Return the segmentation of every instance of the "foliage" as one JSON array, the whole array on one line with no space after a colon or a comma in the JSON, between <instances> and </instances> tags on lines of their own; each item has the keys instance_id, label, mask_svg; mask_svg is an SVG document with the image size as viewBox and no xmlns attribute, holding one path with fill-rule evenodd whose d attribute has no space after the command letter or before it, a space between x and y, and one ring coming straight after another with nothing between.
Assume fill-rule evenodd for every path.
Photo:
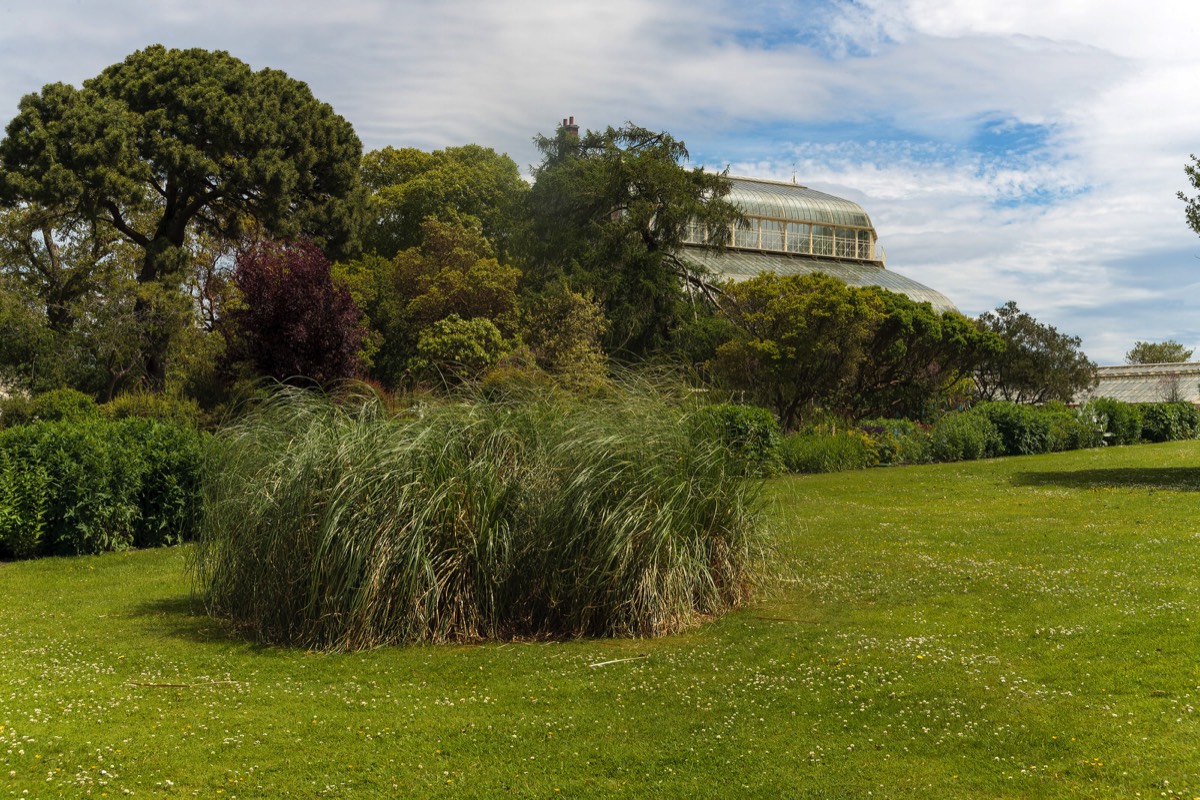
<instances>
[{"instance_id":1,"label":"foliage","mask_svg":"<svg viewBox=\"0 0 1200 800\"><path fill-rule=\"evenodd\" d=\"M1039 409L1047 418L1050 425L1048 448L1049 452L1057 452L1098 447L1104 445L1105 421L1088 406L1072 409L1060 403L1051 403Z\"/></svg>"},{"instance_id":2,"label":"foliage","mask_svg":"<svg viewBox=\"0 0 1200 800\"><path fill-rule=\"evenodd\" d=\"M985 359L976 373L977 389L980 397L986 400L1000 399L1015 402L1033 404L1051 401L1071 402L1075 395L1096 385L1096 366L1079 350L1081 339L1058 332L1054 327L1040 323L1011 301L992 312L986 312L978 318L977 323L981 330L999 335L1005 345L1003 350Z\"/></svg>"},{"instance_id":3,"label":"foliage","mask_svg":"<svg viewBox=\"0 0 1200 800\"><path fill-rule=\"evenodd\" d=\"M412 148L386 148L366 154L363 159L362 181L369 194L363 249L389 260L405 249L422 246L425 239L424 222L431 217L445 223L479 230L502 259L509 255L524 199L529 189L515 162L491 149L472 144L428 153Z\"/></svg>"},{"instance_id":4,"label":"foliage","mask_svg":"<svg viewBox=\"0 0 1200 800\"><path fill-rule=\"evenodd\" d=\"M51 333L46 326L44 317L39 314L27 294L7 275L0 271L0 380L8 389L29 388L36 383L42 366L47 360L43 355L49 348Z\"/></svg>"},{"instance_id":5,"label":"foliage","mask_svg":"<svg viewBox=\"0 0 1200 800\"><path fill-rule=\"evenodd\" d=\"M1039 409L1019 403L1000 401L979 403L969 413L979 415L990 421L995 427L1000 436L1002 447L997 455L1022 455L1039 454L1049 452L1050 446L1051 425L1047 415Z\"/></svg>"},{"instance_id":6,"label":"foliage","mask_svg":"<svg viewBox=\"0 0 1200 800\"><path fill-rule=\"evenodd\" d=\"M629 123L622 127L588 132L580 137L561 127L553 138L540 136L535 140L544 158L534 171L535 183L528 196L530 234L525 247L526 281L534 291L565 278L571 289L593 297L603 305L609 324L605 348L610 352L641 355L661 347L678 321L679 301L687 290L713 293L709 282L680 255L689 225L705 226L715 247L723 246L741 213L725 199L731 187L723 175L684 167L689 155L684 144L664 132L654 132Z\"/></svg>"},{"instance_id":7,"label":"foliage","mask_svg":"<svg viewBox=\"0 0 1200 800\"><path fill-rule=\"evenodd\" d=\"M681 314L681 322L674 331L666 352L669 357L682 365L706 383L715 383L714 367L716 363L717 352L720 346L736 337L737 331L728 314L722 312L710 304L688 304L687 312Z\"/></svg>"},{"instance_id":8,"label":"foliage","mask_svg":"<svg viewBox=\"0 0 1200 800\"><path fill-rule=\"evenodd\" d=\"M29 397L17 395L0 401L0 428L34 423L64 420L71 422L76 422L99 416L100 412L95 400L90 396L71 388L54 390Z\"/></svg>"},{"instance_id":9,"label":"foliage","mask_svg":"<svg viewBox=\"0 0 1200 800\"><path fill-rule=\"evenodd\" d=\"M188 265L188 232L199 230L227 241L239 239L251 219L270 235L285 236L308 233L335 250L352 245L360 202L358 186L361 145L350 124L312 96L307 86L274 69L255 70L223 51L177 50L155 45L135 53L76 88L57 82L23 98L0 146L0 201L23 207L49 209L68 218L110 226L141 252L137 281L176 289ZM169 341L150 326L142 343L148 380L160 387L165 378L164 355Z\"/></svg>"},{"instance_id":10,"label":"foliage","mask_svg":"<svg viewBox=\"0 0 1200 800\"><path fill-rule=\"evenodd\" d=\"M117 436L124 446L136 453L138 462L137 513L132 532L132 545L140 548L173 545L191 538L194 528L202 472L203 440L194 427L142 417L136 417L117 423Z\"/></svg>"},{"instance_id":11,"label":"foliage","mask_svg":"<svg viewBox=\"0 0 1200 800\"><path fill-rule=\"evenodd\" d=\"M199 486L202 449L200 435L193 429L137 418L114 421L92 416L26 425L0 430L0 557L31 557L41 555L73 555L177 543L189 535Z\"/></svg>"},{"instance_id":12,"label":"foliage","mask_svg":"<svg viewBox=\"0 0 1200 800\"><path fill-rule=\"evenodd\" d=\"M422 331L417 345L415 358L410 362L410 368L417 377L426 381L451 385L476 378L498 362L507 349L507 344L502 334L492 321L483 317L462 319L456 313L436 321Z\"/></svg>"},{"instance_id":13,"label":"foliage","mask_svg":"<svg viewBox=\"0 0 1200 800\"><path fill-rule=\"evenodd\" d=\"M1139 404L1142 420L1141 437L1145 442L1160 442L1193 439L1200 435L1200 413L1193 404L1185 402L1145 403Z\"/></svg>"},{"instance_id":14,"label":"foliage","mask_svg":"<svg viewBox=\"0 0 1200 800\"><path fill-rule=\"evenodd\" d=\"M1109 443L1116 445L1137 444L1142 438L1142 416L1141 407L1137 404L1124 402L1109 398L1102 397L1093 399L1085 406L1093 413L1102 418Z\"/></svg>"},{"instance_id":15,"label":"foliage","mask_svg":"<svg viewBox=\"0 0 1200 800\"><path fill-rule=\"evenodd\" d=\"M521 335L539 367L557 378L559 382L577 391L587 391L599 388L607 377L607 360L601 343L608 324L602 308L594 299L559 285L528 301L525 306L521 321Z\"/></svg>"},{"instance_id":16,"label":"foliage","mask_svg":"<svg viewBox=\"0 0 1200 800\"><path fill-rule=\"evenodd\" d=\"M330 262L316 245L308 241L288 242L256 241L239 253L233 279L241 300L237 307L229 309L225 317L230 345L226 356L231 362L246 361L260 374L282 381L303 377L324 384L353 376L360 371L360 352L366 333L361 313L347 288L334 283Z\"/></svg>"},{"instance_id":17,"label":"foliage","mask_svg":"<svg viewBox=\"0 0 1200 800\"><path fill-rule=\"evenodd\" d=\"M1194 351L1171 339L1167 341L1154 343L1142 341L1137 341L1131 350L1125 354L1125 363L1132 364L1181 363L1189 361Z\"/></svg>"},{"instance_id":18,"label":"foliage","mask_svg":"<svg viewBox=\"0 0 1200 800\"><path fill-rule=\"evenodd\" d=\"M989 418L983 414L954 412L943 415L935 423L930 433L929 447L932 460L936 462L951 462L992 457L1001 454L1004 444L999 431Z\"/></svg>"},{"instance_id":19,"label":"foliage","mask_svg":"<svg viewBox=\"0 0 1200 800\"><path fill-rule=\"evenodd\" d=\"M52 492L49 474L45 466L39 463L28 448L12 442L15 437L0 432L0 558L31 558L38 554L46 527L46 515Z\"/></svg>"},{"instance_id":20,"label":"foliage","mask_svg":"<svg viewBox=\"0 0 1200 800\"><path fill-rule=\"evenodd\" d=\"M859 290L876 299L882 315L866 346L864 357L856 376L855 387L848 398L849 412L856 416L879 416L924 419L929 417L940 400L944 399L962 379L970 375L980 363L999 354L1005 346L997 334L981 329L956 311L936 312L929 303L915 301L901 294L874 287Z\"/></svg>"},{"instance_id":21,"label":"foliage","mask_svg":"<svg viewBox=\"0 0 1200 800\"><path fill-rule=\"evenodd\" d=\"M767 476L777 473L781 465L780 456L781 431L778 422L768 410L758 407L727 403L705 407L695 417L696 429L694 435L714 438L732 450L744 463L749 474Z\"/></svg>"},{"instance_id":22,"label":"foliage","mask_svg":"<svg viewBox=\"0 0 1200 800\"><path fill-rule=\"evenodd\" d=\"M316 397L287 393L217 435L206 487L205 515L195 565L197 584L213 614L229 618L257 639L321 648L353 649L400 642L463 640L529 635L659 635L680 630L744 602L760 579L764 541L753 510L754 484L729 467L734 455L714 442L691 436L686 412L649 396L621 393L586 401L559 396L528 403L431 404L400 418L383 414L377 402L335 406Z\"/></svg>"},{"instance_id":23,"label":"foliage","mask_svg":"<svg viewBox=\"0 0 1200 800\"><path fill-rule=\"evenodd\" d=\"M152 419L180 427L198 428L201 422L202 412L195 400L185 397L149 392L144 390L122 394L104 404L100 408L104 415L110 419L143 418Z\"/></svg>"},{"instance_id":24,"label":"foliage","mask_svg":"<svg viewBox=\"0 0 1200 800\"><path fill-rule=\"evenodd\" d=\"M103 293L90 293L72 303L63 315L70 321L59 330L53 327L39 298L26 286L6 278L0 269L0 376L12 387L36 393L66 386L103 398L138 381L142 375L140 353L141 331L134 311L140 295L146 295L146 323L167 329L176 318L171 316L174 309L155 302L157 295L150 286L140 288L130 279L115 276L105 287Z\"/></svg>"},{"instance_id":25,"label":"foliage","mask_svg":"<svg viewBox=\"0 0 1200 800\"><path fill-rule=\"evenodd\" d=\"M1185 203L1185 213L1187 222L1193 231L1200 235L1200 194L1196 197L1189 197L1181 190L1176 196ZM1200 189L1200 161L1193 153L1191 157L1192 163L1185 165L1184 170L1189 181L1194 188Z\"/></svg>"},{"instance_id":26,"label":"foliage","mask_svg":"<svg viewBox=\"0 0 1200 800\"><path fill-rule=\"evenodd\" d=\"M78 305L90 295L106 291L126 270L116 251L119 235L111 226L96 220L88 220L60 209L27 204L0 212L0 270L19 284L50 330L60 334L70 331L79 316Z\"/></svg>"},{"instance_id":27,"label":"foliage","mask_svg":"<svg viewBox=\"0 0 1200 800\"><path fill-rule=\"evenodd\" d=\"M342 265L339 271L358 298L373 330L380 336L371 373L386 386L394 388L403 384L413 368L421 337L436 323L455 315L462 320L484 320L490 322L508 343L517 337L519 318L517 287L521 271L497 260L490 244L478 230L429 218L422 223L423 245L402 251L390 262L374 256Z\"/></svg>"},{"instance_id":28,"label":"foliage","mask_svg":"<svg viewBox=\"0 0 1200 800\"><path fill-rule=\"evenodd\" d=\"M783 438L780 449L781 457L785 470L791 473L821 473L863 469L878 465L878 455L869 436L861 430L852 429L829 433L791 433Z\"/></svg>"},{"instance_id":29,"label":"foliage","mask_svg":"<svg viewBox=\"0 0 1200 800\"><path fill-rule=\"evenodd\" d=\"M917 464L929 462L930 456L929 431L919 423L908 419L896 419L879 418L860 420L857 424L858 428L869 436L875 449L879 464L892 465Z\"/></svg>"},{"instance_id":30,"label":"foliage","mask_svg":"<svg viewBox=\"0 0 1200 800\"><path fill-rule=\"evenodd\" d=\"M748 393L756 402L774 410L785 429L791 430L807 414L819 407L840 407L846 403L866 354L866 348L882 316L877 297L857 291L833 277L822 274L781 277L771 272L729 287L726 313L737 331L735 338L717 348L715 372L725 386Z\"/></svg>"}]
</instances>

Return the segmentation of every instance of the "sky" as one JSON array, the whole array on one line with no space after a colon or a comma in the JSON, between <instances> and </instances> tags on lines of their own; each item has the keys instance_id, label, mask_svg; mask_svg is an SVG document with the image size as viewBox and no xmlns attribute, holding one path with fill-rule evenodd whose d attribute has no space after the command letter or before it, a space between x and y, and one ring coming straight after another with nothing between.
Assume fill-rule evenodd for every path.
<instances>
[{"instance_id":1,"label":"sky","mask_svg":"<svg viewBox=\"0 0 1200 800\"><path fill-rule=\"evenodd\" d=\"M854 200L868 210L886 254L887 267L941 291L970 317L1012 301L1038 319L1082 340L1082 349L1098 364L1118 364L1135 341L1175 340L1200 353L1200 238L1187 226L1178 191L1196 195L1182 169L1200 149L1200 108L1193 91L1200 74L1200 4L1189 0L667 0L373 0L39 1L0 0L0 125L8 125L22 96L53 82L79 84L148 44L226 50L254 67L283 69L351 122L368 150L389 146L434 149L474 142L508 154L526 171L539 159L532 140L571 116L586 130L631 122L674 135L688 145L692 164L752 177L789 180Z\"/></svg>"}]
</instances>

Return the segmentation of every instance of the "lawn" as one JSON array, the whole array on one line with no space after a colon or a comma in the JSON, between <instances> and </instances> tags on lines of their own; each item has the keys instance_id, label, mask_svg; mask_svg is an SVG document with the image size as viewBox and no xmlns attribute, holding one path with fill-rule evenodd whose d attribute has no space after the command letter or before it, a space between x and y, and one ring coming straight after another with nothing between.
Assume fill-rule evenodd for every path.
<instances>
[{"instance_id":1,"label":"lawn","mask_svg":"<svg viewBox=\"0 0 1200 800\"><path fill-rule=\"evenodd\" d=\"M766 491L767 513L780 538L781 587L754 605L685 635L655 640L538 642L383 649L354 654L328 655L249 644L198 612L190 601L186 548L0 565L0 796L402 797L1163 797L1200 795L1200 442L1188 442L989 461L778 479Z\"/></svg>"}]
</instances>

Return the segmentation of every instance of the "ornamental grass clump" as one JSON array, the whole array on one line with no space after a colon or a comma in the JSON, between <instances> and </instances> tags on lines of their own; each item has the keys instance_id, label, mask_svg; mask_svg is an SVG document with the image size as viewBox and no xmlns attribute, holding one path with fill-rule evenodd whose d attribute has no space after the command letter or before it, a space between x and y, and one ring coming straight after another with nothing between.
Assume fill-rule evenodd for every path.
<instances>
[{"instance_id":1,"label":"ornamental grass clump","mask_svg":"<svg viewBox=\"0 0 1200 800\"><path fill-rule=\"evenodd\" d=\"M201 535L193 566L198 588L212 613L227 618L258 640L325 649L358 649L398 643L457 641L528 636L654 636L678 631L744 602L765 574L766 540L756 512L757 486L725 445L689 434L688 409L645 394L618 391L600 399L551 398L513 403L437 403L392 416L376 400L338 404L310 394L286 392L216 436L208 471Z\"/></svg>"}]
</instances>

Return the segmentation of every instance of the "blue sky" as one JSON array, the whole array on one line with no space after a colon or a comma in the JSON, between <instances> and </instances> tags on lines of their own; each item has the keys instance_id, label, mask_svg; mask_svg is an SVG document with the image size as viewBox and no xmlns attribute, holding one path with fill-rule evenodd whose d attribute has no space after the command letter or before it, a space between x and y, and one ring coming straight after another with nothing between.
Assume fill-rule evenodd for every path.
<instances>
[{"instance_id":1,"label":"blue sky","mask_svg":"<svg viewBox=\"0 0 1200 800\"><path fill-rule=\"evenodd\" d=\"M140 2L0 2L0 125L12 118L20 96L57 80L77 84L148 43L227 50L254 66L284 69L351 121L368 149L389 145L431 148L475 142L509 153L523 168L537 161L531 138L571 114L586 128L632 121L685 139L696 163L759 177L790 179L862 202L874 221L891 268L942 291L971 317L1010 300L1059 330L1082 337L1085 351L1099 363L1118 363L1134 341L1174 339L1200 351L1200 240L1186 225L1176 191L1188 188L1182 166L1200 147L1200 110L1191 92L1200 73L1200 10L1192 2L912 0L729 2L722 0L558 0L411 0Z\"/></svg>"}]
</instances>

